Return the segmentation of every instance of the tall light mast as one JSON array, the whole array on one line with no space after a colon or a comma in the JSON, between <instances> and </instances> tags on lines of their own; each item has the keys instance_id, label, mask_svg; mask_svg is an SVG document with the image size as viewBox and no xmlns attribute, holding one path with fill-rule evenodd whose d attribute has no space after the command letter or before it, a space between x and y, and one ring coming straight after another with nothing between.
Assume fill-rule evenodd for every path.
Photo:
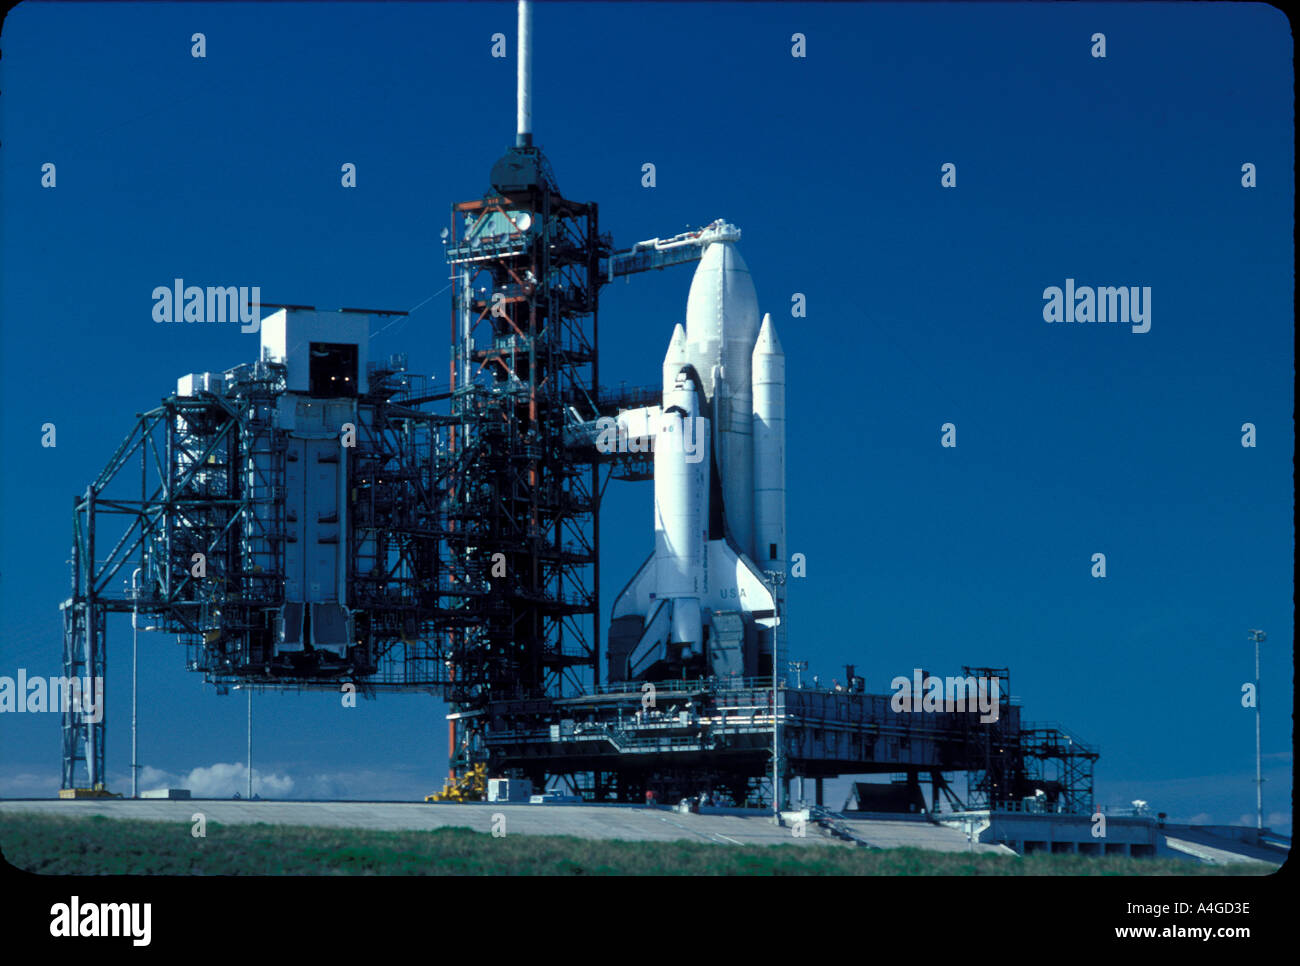
<instances>
[{"instance_id":1,"label":"tall light mast","mask_svg":"<svg viewBox=\"0 0 1300 966\"><path fill-rule=\"evenodd\" d=\"M1266 634L1261 630L1253 629L1249 631L1250 638L1254 642L1255 656L1255 673L1254 677L1255 689L1255 711L1256 777L1257 819L1257 830L1262 831L1262 785L1261 732L1260 687L1260 645L1266 638Z\"/></svg>"}]
</instances>

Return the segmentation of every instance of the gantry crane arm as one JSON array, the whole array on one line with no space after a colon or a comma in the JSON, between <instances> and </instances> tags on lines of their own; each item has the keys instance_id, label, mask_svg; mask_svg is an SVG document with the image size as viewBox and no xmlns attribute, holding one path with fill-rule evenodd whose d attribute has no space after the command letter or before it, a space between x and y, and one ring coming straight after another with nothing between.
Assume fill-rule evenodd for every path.
<instances>
[{"instance_id":1,"label":"gantry crane arm","mask_svg":"<svg viewBox=\"0 0 1300 966\"><path fill-rule=\"evenodd\" d=\"M702 228L679 234L668 239L654 238L636 243L632 248L614 252L600 261L600 277L607 282L614 278L699 260L708 243L721 240L738 241L741 235L740 228L719 219Z\"/></svg>"}]
</instances>

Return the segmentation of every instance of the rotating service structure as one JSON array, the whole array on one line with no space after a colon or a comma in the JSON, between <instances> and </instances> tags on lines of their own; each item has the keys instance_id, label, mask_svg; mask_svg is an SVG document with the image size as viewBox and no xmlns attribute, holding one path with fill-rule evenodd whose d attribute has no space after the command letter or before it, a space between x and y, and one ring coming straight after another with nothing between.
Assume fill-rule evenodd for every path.
<instances>
[{"instance_id":1,"label":"rotating service structure","mask_svg":"<svg viewBox=\"0 0 1300 966\"><path fill-rule=\"evenodd\" d=\"M74 500L71 595L63 602L65 674L102 676L106 667L106 616L135 609L152 618L153 629L175 634L188 651L187 666L218 685L332 688L349 681L371 689L440 687L447 675L431 631L431 617L447 605L440 593L436 417L410 402L427 388L423 378L407 373L401 356L373 364L367 357L370 312L324 313L286 306L262 320L259 360L226 371L185 374L159 406L141 415L99 476ZM63 787L92 787L104 783L104 720L72 707L63 714Z\"/></svg>"}]
</instances>

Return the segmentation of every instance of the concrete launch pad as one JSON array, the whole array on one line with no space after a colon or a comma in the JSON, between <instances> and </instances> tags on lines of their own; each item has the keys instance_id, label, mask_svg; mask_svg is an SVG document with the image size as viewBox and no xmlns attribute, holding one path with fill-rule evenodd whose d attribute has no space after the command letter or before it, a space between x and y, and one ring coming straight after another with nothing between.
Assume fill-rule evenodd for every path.
<instances>
[{"instance_id":1,"label":"concrete launch pad","mask_svg":"<svg viewBox=\"0 0 1300 966\"><path fill-rule=\"evenodd\" d=\"M1280 866L1289 852L1290 838L1270 835L1267 842L1246 842L1253 830L1222 827L1158 826L1150 820L1112 820L1116 833L1110 848L1095 848L1095 841L1085 834L1072 837L1060 827L1072 817L1049 815L998 815L998 820L1016 826L1012 831L990 824L987 811L976 824L978 841L971 844L961 822L950 816L947 824L936 824L923 815L849 813L828 815L839 829L847 831L856 842L836 835L813 819L806 822L804 836L796 835L792 812L783 827L774 826L769 813L751 809L705 808L699 813L683 813L671 808L628 805L550 805L331 801L133 800L113 799L63 800L27 799L0 801L0 814L111 818L174 823L188 831L196 813L219 825L265 824L386 831L429 831L456 826L491 835L496 815L504 815L507 835L562 835L590 839L635 842L698 842L728 846L782 845L887 849L911 847L930 851L1014 855L1033 851L1135 856L1142 853L1214 865L1249 862ZM1132 842L1149 843L1149 853L1132 849ZM1024 841L1009 841L1013 831Z\"/></svg>"},{"instance_id":2,"label":"concrete launch pad","mask_svg":"<svg viewBox=\"0 0 1300 966\"><path fill-rule=\"evenodd\" d=\"M568 835L584 838L631 841L693 841L724 845L776 845L857 847L852 843L829 835L813 822L807 822L805 837L795 836L789 823L784 827L773 826L770 815L754 810L748 815L721 809L684 814L665 807L594 805L432 804L389 802L322 802L197 800L185 801L147 800L89 800L75 801L15 800L0 802L0 814L22 813L172 822L189 827L196 812L215 824L273 824L399 831L462 827L490 834L495 813L505 815L507 834ZM897 819L853 823L855 833L880 849L910 846L941 851L967 851L971 847L961 831L901 817ZM976 845L977 852L1008 853L998 846Z\"/></svg>"}]
</instances>

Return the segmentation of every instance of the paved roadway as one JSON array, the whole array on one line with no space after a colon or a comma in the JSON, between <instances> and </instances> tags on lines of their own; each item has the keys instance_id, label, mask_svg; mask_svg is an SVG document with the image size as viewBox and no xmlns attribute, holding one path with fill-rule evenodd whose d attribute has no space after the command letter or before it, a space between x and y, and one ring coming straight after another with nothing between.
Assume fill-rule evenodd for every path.
<instances>
[{"instance_id":1,"label":"paved roadway","mask_svg":"<svg viewBox=\"0 0 1300 966\"><path fill-rule=\"evenodd\" d=\"M804 837L794 836L791 822L777 828L766 813L737 814L735 809L683 814L669 808L620 805L542 805L470 803L333 802L206 800L124 800L120 799L44 800L0 800L0 813L27 813L123 818L191 824L194 813L202 812L209 821L227 825L260 823L383 830L428 830L444 827L463 827L490 834L495 813L505 815L507 834L546 834L631 841L697 841L726 845L854 846L809 822ZM913 819L855 819L847 824L855 834L877 848L888 849L908 846L946 852L969 851L970 845L962 831ZM1004 846L977 844L973 851L1009 854Z\"/></svg>"},{"instance_id":2,"label":"paved roadway","mask_svg":"<svg viewBox=\"0 0 1300 966\"><path fill-rule=\"evenodd\" d=\"M727 845L790 844L812 846L849 846L809 822L804 838L793 836L791 827L777 828L768 815L682 814L669 809L625 806L418 803L195 800L89 800L0 800L0 813L34 813L50 815L101 816L190 824L195 813L202 812L209 821L227 825L260 823L386 830L425 830L458 826L489 834L495 813L505 815L507 834L546 834L635 841L691 840Z\"/></svg>"}]
</instances>

